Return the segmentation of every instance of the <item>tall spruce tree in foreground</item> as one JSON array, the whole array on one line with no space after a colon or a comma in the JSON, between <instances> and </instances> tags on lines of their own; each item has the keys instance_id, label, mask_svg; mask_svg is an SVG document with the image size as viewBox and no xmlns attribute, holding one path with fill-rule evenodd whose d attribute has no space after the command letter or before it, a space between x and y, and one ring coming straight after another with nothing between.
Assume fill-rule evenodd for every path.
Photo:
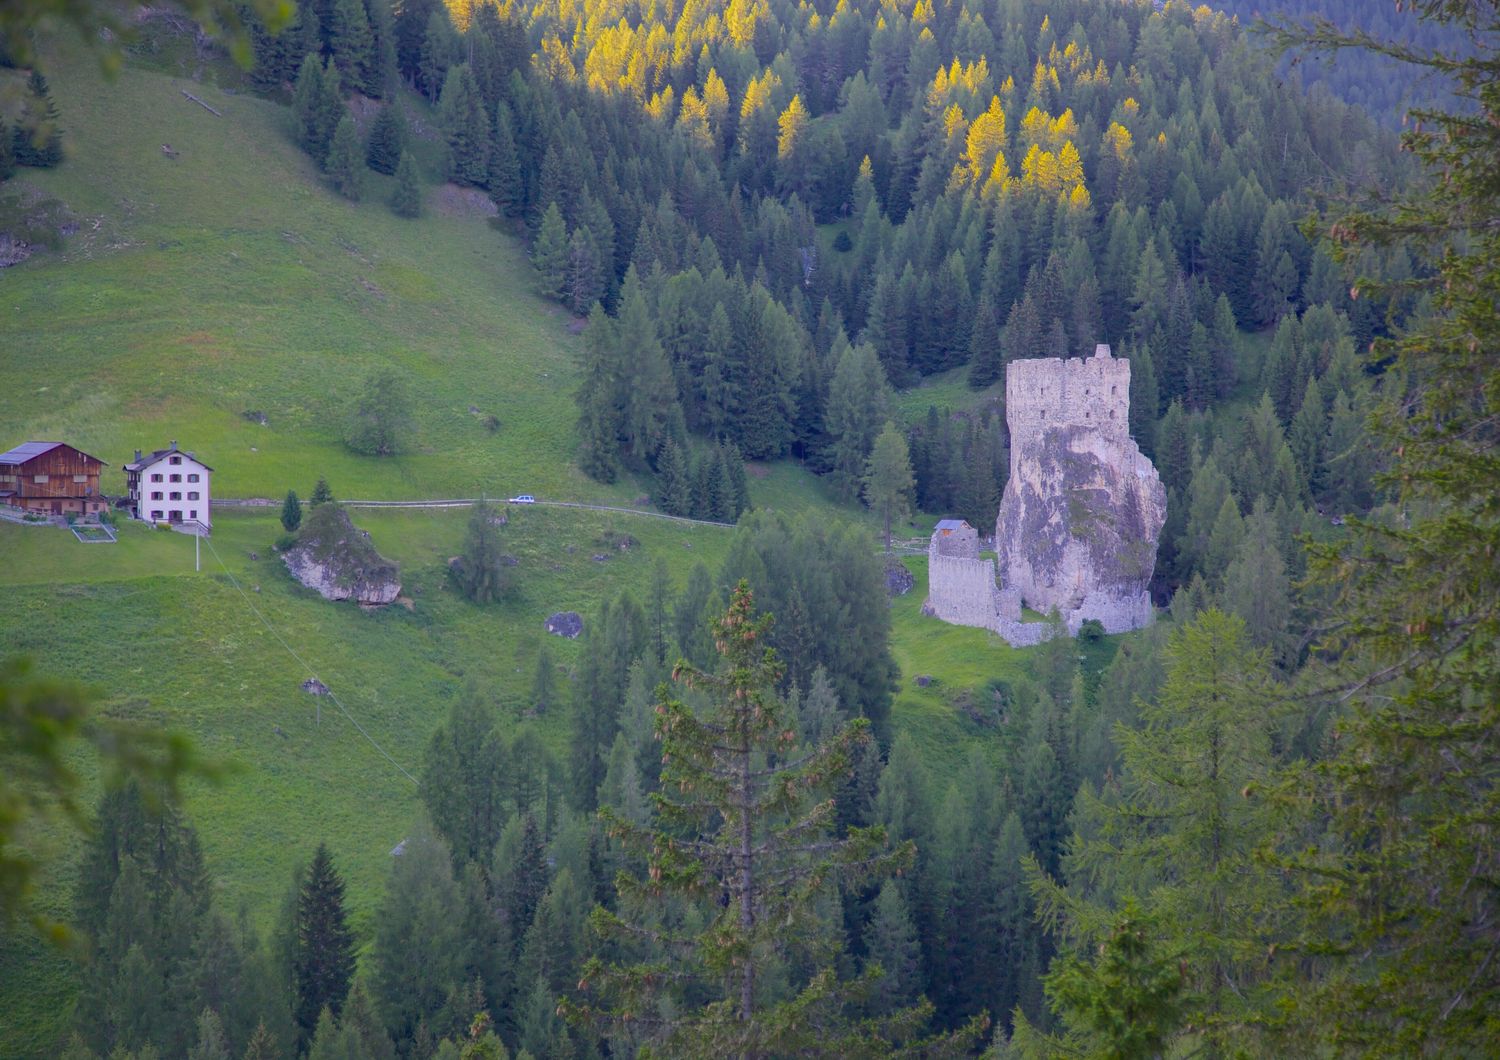
<instances>
[{"instance_id":1,"label":"tall spruce tree in foreground","mask_svg":"<svg viewBox=\"0 0 1500 1060\"><path fill-rule=\"evenodd\" d=\"M637 826L605 810L610 835L645 856L650 869L644 879L620 873L618 912L595 909L593 927L605 940L653 940L657 956L640 964L611 963L595 956L585 964L579 1000L564 999L561 1006L573 1022L596 1025L641 1046L640 1054L742 1057L863 1055L915 1036L930 1010L926 1005L901 1009L889 1017L860 1022L852 1013L855 984L841 983L832 967L837 955L819 921L819 908L837 882L855 885L889 874L912 859L911 845L889 850L882 827L851 828L842 839L833 835L834 800L820 797L849 774L854 749L870 739L866 721L853 722L826 744L798 754L796 723L773 690L782 668L766 645L771 617L754 618L750 591L742 581L713 629L720 658L716 674L679 662L673 680L706 707L700 712L662 687L655 710L663 761L661 790L654 795L655 826ZM801 980L770 987L791 962L813 970ZM695 911L682 916L680 902Z\"/></svg>"},{"instance_id":2,"label":"tall spruce tree in foreground","mask_svg":"<svg viewBox=\"0 0 1500 1060\"><path fill-rule=\"evenodd\" d=\"M1436 312L1373 354L1394 359L1373 425L1392 462L1385 482L1397 494L1400 516L1358 522L1350 543L1317 553L1318 581L1337 594L1338 633L1325 648L1343 664L1345 711L1336 721L1338 752L1304 787L1332 817L1336 839L1308 857L1313 900L1326 935L1312 942L1342 958L1319 991L1304 992L1307 1014L1339 1048L1411 1055L1496 1055L1500 1049L1500 770L1493 734L1500 730L1500 350L1500 181L1500 67L1489 42L1455 56L1336 29L1325 21L1310 31L1283 31L1283 44L1373 50L1443 82L1452 79L1466 105L1459 113L1416 111L1402 145L1426 165L1432 180L1397 200L1340 218L1329 233L1351 263L1373 248L1402 246L1423 252L1434 265L1424 284ZM1493 42L1500 26L1496 5L1465 0L1416 0L1411 9L1476 41ZM1360 299L1380 286L1359 280Z\"/></svg>"},{"instance_id":3,"label":"tall spruce tree in foreground","mask_svg":"<svg viewBox=\"0 0 1500 1060\"><path fill-rule=\"evenodd\" d=\"M1274 769L1275 712L1266 653L1252 648L1243 620L1211 608L1175 634L1167 650L1168 674L1157 702L1141 704L1141 728L1116 730L1124 763L1120 779L1098 796L1085 786L1072 816L1076 830L1063 861L1068 887L1052 881L1033 857L1027 869L1043 923L1067 942L1065 965L1079 974L1106 976L1112 956L1104 943L1119 926L1117 905L1134 898L1153 935L1152 948L1181 960L1187 995L1181 1002L1182 1039L1212 1056L1228 1056L1245 1047L1265 1056L1285 1051L1259 1036L1275 1024L1278 990L1276 953L1294 936L1291 894L1285 875L1261 856L1285 844L1286 826L1263 791ZM1020 1018L1015 1033L1027 1056L1111 1048L1111 1039L1088 1029L1090 1015L1058 1000L1055 974L1048 986L1068 1033L1061 1041L1048 1041ZM1076 1004L1094 1005L1092 998L1078 994Z\"/></svg>"},{"instance_id":4,"label":"tall spruce tree in foreground","mask_svg":"<svg viewBox=\"0 0 1500 1060\"><path fill-rule=\"evenodd\" d=\"M302 519L302 508L299 498L294 490L289 490L283 503L280 520L286 533L295 533L300 526Z\"/></svg>"},{"instance_id":5,"label":"tall spruce tree in foreground","mask_svg":"<svg viewBox=\"0 0 1500 1060\"><path fill-rule=\"evenodd\" d=\"M344 906L344 883L325 845L320 844L302 882L297 901L293 967L294 1015L303 1041L310 1040L325 1007L336 1015L341 1009L348 992L355 964L354 941Z\"/></svg>"}]
</instances>

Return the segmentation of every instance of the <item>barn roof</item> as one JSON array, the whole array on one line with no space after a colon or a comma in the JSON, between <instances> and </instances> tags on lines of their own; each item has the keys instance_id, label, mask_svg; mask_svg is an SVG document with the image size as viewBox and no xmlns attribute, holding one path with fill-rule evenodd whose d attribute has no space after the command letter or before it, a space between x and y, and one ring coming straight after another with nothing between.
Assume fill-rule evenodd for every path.
<instances>
[{"instance_id":1,"label":"barn roof","mask_svg":"<svg viewBox=\"0 0 1500 1060\"><path fill-rule=\"evenodd\" d=\"M30 441L13 448L7 452L0 454L0 464L9 465L18 465L23 464L47 453L58 447L72 447L60 442ZM75 449L82 456L100 463L98 459Z\"/></svg>"},{"instance_id":2,"label":"barn roof","mask_svg":"<svg viewBox=\"0 0 1500 1060\"><path fill-rule=\"evenodd\" d=\"M949 530L972 529L966 521L961 519L944 519L938 521L936 525L936 530Z\"/></svg>"}]
</instances>

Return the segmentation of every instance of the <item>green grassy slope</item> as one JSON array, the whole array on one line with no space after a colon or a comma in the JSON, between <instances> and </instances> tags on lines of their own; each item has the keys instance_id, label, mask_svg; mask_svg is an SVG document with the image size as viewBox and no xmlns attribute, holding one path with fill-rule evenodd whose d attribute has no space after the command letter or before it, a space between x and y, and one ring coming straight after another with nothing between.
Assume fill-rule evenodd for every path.
<instances>
[{"instance_id":1,"label":"green grassy slope","mask_svg":"<svg viewBox=\"0 0 1500 1060\"><path fill-rule=\"evenodd\" d=\"M138 447L154 448L175 437L213 462L221 496L272 495L325 473L350 497L463 495L478 488L572 496L626 496L583 479L572 467L573 336L562 311L532 296L521 246L476 214L433 209L419 221L397 219L384 205L389 180L372 174L366 202L352 205L333 194L286 136L286 109L255 98L131 67L104 84L87 58L74 56L52 80L68 131L72 156L56 171L25 171L13 183L62 200L81 220L65 250L0 274L0 320L5 321L7 377L23 384L0 389L0 419L8 438L65 438L118 466ZM379 363L396 363L411 375L417 397L417 451L389 462L357 457L339 443L341 415L364 374ZM186 87L225 115L217 118L179 94ZM242 418L247 409L267 413L265 428ZM480 421L491 413L502 423L494 435ZM105 488L123 488L117 468Z\"/></svg>"}]
</instances>

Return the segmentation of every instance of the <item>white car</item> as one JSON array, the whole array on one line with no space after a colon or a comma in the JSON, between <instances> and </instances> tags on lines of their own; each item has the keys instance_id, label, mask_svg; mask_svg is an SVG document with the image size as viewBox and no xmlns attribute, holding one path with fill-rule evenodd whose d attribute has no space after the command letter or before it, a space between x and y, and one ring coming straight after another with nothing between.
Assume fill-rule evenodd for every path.
<instances>
[{"instance_id":1,"label":"white car","mask_svg":"<svg viewBox=\"0 0 1500 1060\"><path fill-rule=\"evenodd\" d=\"M509 498L508 503L517 504L532 504L536 502L535 496L528 494L522 494Z\"/></svg>"}]
</instances>

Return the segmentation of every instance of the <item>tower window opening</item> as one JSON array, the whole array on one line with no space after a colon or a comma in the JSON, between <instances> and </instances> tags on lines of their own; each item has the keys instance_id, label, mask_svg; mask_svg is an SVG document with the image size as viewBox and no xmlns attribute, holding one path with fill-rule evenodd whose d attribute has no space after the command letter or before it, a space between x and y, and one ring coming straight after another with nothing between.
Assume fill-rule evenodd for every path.
<instances>
[{"instance_id":1,"label":"tower window opening","mask_svg":"<svg viewBox=\"0 0 1500 1060\"><path fill-rule=\"evenodd\" d=\"M1117 396L1117 386L1112 385L1110 389L1111 396Z\"/></svg>"}]
</instances>

